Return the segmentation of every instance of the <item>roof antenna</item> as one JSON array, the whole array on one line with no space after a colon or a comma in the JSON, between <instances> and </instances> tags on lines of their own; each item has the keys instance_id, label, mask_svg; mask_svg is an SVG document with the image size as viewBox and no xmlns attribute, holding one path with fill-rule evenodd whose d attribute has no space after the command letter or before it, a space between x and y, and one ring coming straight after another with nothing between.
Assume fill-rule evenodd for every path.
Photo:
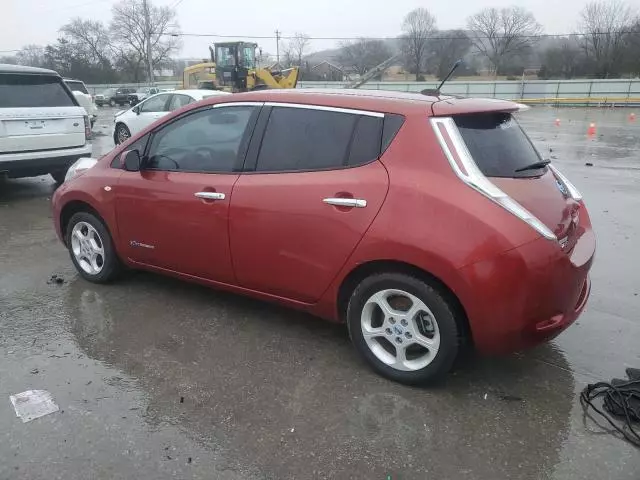
<instances>
[{"instance_id":1,"label":"roof antenna","mask_svg":"<svg viewBox=\"0 0 640 480\"><path fill-rule=\"evenodd\" d=\"M454 64L449 72L435 90L427 89L421 91L420 93L424 95L435 96L440 96L440 90L445 83L446 83L463 61L462 59L458 59Z\"/></svg>"}]
</instances>

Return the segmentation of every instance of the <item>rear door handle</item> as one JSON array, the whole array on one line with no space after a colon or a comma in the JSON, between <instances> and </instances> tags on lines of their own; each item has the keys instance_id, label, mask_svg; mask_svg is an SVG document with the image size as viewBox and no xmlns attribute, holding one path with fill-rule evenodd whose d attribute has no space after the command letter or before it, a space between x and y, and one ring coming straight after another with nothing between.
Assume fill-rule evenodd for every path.
<instances>
[{"instance_id":1,"label":"rear door handle","mask_svg":"<svg viewBox=\"0 0 640 480\"><path fill-rule=\"evenodd\" d=\"M346 207L365 208L367 205L367 201L363 199L345 198L337 198L331 197L329 198L324 198L323 202L330 205Z\"/></svg>"},{"instance_id":2,"label":"rear door handle","mask_svg":"<svg viewBox=\"0 0 640 480\"><path fill-rule=\"evenodd\" d=\"M225 195L224 193L214 192L202 191L204 192L197 192L194 194L196 197L208 200L223 200L225 199Z\"/></svg>"}]
</instances>

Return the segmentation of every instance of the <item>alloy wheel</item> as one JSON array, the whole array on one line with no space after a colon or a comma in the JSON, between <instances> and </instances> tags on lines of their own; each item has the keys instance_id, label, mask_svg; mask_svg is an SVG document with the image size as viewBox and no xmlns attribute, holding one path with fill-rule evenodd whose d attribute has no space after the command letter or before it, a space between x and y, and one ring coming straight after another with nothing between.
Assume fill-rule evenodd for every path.
<instances>
[{"instance_id":1,"label":"alloy wheel","mask_svg":"<svg viewBox=\"0 0 640 480\"><path fill-rule=\"evenodd\" d=\"M90 223L84 222L79 222L74 225L71 236L71 246L72 252L79 266L87 273L91 275L96 275L101 272L105 262L105 254L103 242L98 232Z\"/></svg>"},{"instance_id":2,"label":"alloy wheel","mask_svg":"<svg viewBox=\"0 0 640 480\"><path fill-rule=\"evenodd\" d=\"M414 371L422 369L431 363L437 355L440 345L440 334L437 322L434 315L424 302L417 297L405 291L396 289L386 289L376 293L367 300L362 310L360 323L363 336L368 347L379 360L390 367L402 371Z\"/></svg>"},{"instance_id":3,"label":"alloy wheel","mask_svg":"<svg viewBox=\"0 0 640 480\"><path fill-rule=\"evenodd\" d=\"M123 143L130 138L130 134L128 130L124 125L120 125L118 128L117 133L117 139L119 144Z\"/></svg>"}]
</instances>

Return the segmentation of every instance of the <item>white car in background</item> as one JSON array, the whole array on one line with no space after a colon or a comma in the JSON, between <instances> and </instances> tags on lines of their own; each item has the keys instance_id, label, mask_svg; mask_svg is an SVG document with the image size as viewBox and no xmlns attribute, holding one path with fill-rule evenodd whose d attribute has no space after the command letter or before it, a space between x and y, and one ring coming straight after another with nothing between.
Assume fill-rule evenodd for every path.
<instances>
[{"instance_id":1,"label":"white car in background","mask_svg":"<svg viewBox=\"0 0 640 480\"><path fill-rule=\"evenodd\" d=\"M114 130L113 137L116 144L122 143L145 128L158 119L177 109L189 104L212 96L223 95L229 95L229 92L206 90L197 90L177 90L170 92L161 93L148 97L132 108L116 113L114 117Z\"/></svg>"},{"instance_id":2,"label":"white car in background","mask_svg":"<svg viewBox=\"0 0 640 480\"><path fill-rule=\"evenodd\" d=\"M93 98L89 93L84 83L80 80L68 79L65 78L64 81L74 95L79 104L85 109L89 117L92 128L97 118L98 110Z\"/></svg>"}]
</instances>

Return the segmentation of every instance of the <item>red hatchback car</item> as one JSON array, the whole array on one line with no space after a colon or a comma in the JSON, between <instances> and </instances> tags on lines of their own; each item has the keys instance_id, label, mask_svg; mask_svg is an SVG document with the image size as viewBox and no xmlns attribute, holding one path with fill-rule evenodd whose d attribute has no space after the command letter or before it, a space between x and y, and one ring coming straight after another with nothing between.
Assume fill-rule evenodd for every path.
<instances>
[{"instance_id":1,"label":"red hatchback car","mask_svg":"<svg viewBox=\"0 0 640 480\"><path fill-rule=\"evenodd\" d=\"M590 291L589 271L595 251L595 238L582 197L569 180L540 155L512 116L519 106L511 102L370 91L295 91L256 91L208 99L183 108L157 122L97 161L85 158L72 166L53 198L55 227L81 276L92 282L108 282L125 267L150 270L285 304L337 322L346 322L355 347L377 372L403 383L421 383L447 373L463 345L470 344L483 353L510 352L550 339L570 325L584 308Z\"/></svg>"}]
</instances>

